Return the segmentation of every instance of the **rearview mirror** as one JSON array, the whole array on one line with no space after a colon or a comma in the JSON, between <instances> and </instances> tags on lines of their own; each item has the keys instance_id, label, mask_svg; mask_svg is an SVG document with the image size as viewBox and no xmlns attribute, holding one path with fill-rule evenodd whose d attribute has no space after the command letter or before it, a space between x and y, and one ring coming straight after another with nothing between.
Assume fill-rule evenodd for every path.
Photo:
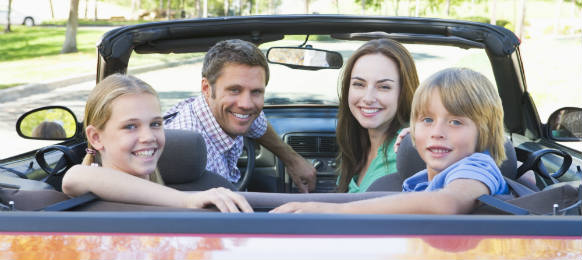
<instances>
[{"instance_id":1,"label":"rearview mirror","mask_svg":"<svg viewBox=\"0 0 582 260\"><path fill-rule=\"evenodd\" d=\"M16 125L16 131L21 137L29 139L46 140L66 140L75 136L78 130L76 117L72 111L65 107L59 106L48 106L35 109L27 112L18 118Z\"/></svg>"},{"instance_id":2,"label":"rearview mirror","mask_svg":"<svg viewBox=\"0 0 582 260\"><path fill-rule=\"evenodd\" d=\"M327 69L337 69L341 68L343 64L343 60L342 56L339 52L309 48L295 47L272 47L267 52L267 60L271 63L284 65L296 69L312 70Z\"/></svg>"},{"instance_id":3,"label":"rearview mirror","mask_svg":"<svg viewBox=\"0 0 582 260\"><path fill-rule=\"evenodd\" d=\"M552 139L558 141L564 141L568 142L582 141L582 108L572 107L564 107L552 113L549 118L547 124L548 136Z\"/></svg>"}]
</instances>

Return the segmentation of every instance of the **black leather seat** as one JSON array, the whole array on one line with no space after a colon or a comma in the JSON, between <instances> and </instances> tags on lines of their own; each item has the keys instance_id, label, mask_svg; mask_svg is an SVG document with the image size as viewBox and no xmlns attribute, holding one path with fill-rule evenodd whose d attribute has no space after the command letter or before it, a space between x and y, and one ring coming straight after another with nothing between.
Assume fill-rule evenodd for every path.
<instances>
[{"instance_id":1,"label":"black leather seat","mask_svg":"<svg viewBox=\"0 0 582 260\"><path fill-rule=\"evenodd\" d=\"M204 190L215 187L224 187L232 190L236 190L233 184L221 176L205 169L207 160L206 148L204 140L200 133L191 131L183 130L165 129L166 139L166 145L157 166L159 170L165 185L179 190L190 191L197 191Z\"/></svg>"}]
</instances>

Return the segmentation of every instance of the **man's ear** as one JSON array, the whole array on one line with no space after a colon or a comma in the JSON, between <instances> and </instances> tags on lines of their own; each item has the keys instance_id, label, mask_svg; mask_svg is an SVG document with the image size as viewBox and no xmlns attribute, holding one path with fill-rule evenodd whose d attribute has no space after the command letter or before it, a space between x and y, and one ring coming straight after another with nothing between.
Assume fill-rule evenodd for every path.
<instances>
[{"instance_id":1,"label":"man's ear","mask_svg":"<svg viewBox=\"0 0 582 260\"><path fill-rule=\"evenodd\" d=\"M202 93L206 99L207 100L209 100L211 97L211 87L207 78L206 77L202 77L201 86Z\"/></svg>"},{"instance_id":2,"label":"man's ear","mask_svg":"<svg viewBox=\"0 0 582 260\"><path fill-rule=\"evenodd\" d=\"M101 134L96 127L92 126L94 125L91 125L87 126L85 131L86 137L88 141L94 149L99 151L103 150L104 147L101 141Z\"/></svg>"}]
</instances>

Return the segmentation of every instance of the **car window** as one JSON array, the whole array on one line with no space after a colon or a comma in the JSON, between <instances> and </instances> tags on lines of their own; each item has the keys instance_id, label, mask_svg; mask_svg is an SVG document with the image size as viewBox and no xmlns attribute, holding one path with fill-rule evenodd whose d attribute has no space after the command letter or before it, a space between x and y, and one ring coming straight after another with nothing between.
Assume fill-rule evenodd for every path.
<instances>
[{"instance_id":1,"label":"car window","mask_svg":"<svg viewBox=\"0 0 582 260\"><path fill-rule=\"evenodd\" d=\"M270 78L265 95L265 106L274 105L338 105L338 82L341 70L337 69L307 70L300 70L277 64L269 64L270 72ZM162 100L162 108L165 112L173 105L190 96L198 96L200 91L202 60L203 53L191 54L172 54L166 55L138 54L134 53L130 59L129 71L138 70L144 60L161 59L165 62L173 64L171 67L156 71L140 74L140 77L157 89ZM485 74L495 86L492 68L485 50L481 49L463 49L458 47L421 44L404 44L415 60L419 76L421 82L436 71L449 67L458 66L471 68ZM311 36L307 44L317 49L331 50L341 53L345 63L351 55L365 41L354 41L336 40L329 37L330 36ZM302 44L305 40L305 36L287 36L283 40L266 43L259 46L266 54L269 47L277 46L296 47Z\"/></svg>"}]
</instances>

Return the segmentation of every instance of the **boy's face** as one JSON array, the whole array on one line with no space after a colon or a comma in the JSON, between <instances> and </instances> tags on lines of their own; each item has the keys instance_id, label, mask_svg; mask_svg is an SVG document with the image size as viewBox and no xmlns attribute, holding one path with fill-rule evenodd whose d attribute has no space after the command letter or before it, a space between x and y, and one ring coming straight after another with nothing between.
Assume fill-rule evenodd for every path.
<instances>
[{"instance_id":1,"label":"boy's face","mask_svg":"<svg viewBox=\"0 0 582 260\"><path fill-rule=\"evenodd\" d=\"M202 81L202 91L213 115L218 123L224 131L233 138L240 135L244 135L249 129L252 123L259 115L263 108L264 102L265 83L266 75L265 70L260 66L251 66L239 64L227 64L222 68L220 76L217 79L214 85L214 94L212 88L205 77Z\"/></svg>"},{"instance_id":2,"label":"boy's face","mask_svg":"<svg viewBox=\"0 0 582 260\"><path fill-rule=\"evenodd\" d=\"M112 113L103 130L88 130L88 136L94 148L100 152L103 167L113 168L133 175L138 177L143 178L154 172L164 147L165 143L165 137L163 127L163 120L158 100L154 95L146 93L139 94L129 94L123 95L117 98L112 102L111 107Z\"/></svg>"},{"instance_id":3,"label":"boy's face","mask_svg":"<svg viewBox=\"0 0 582 260\"><path fill-rule=\"evenodd\" d=\"M426 163L430 181L437 174L461 159L470 155L476 151L478 132L476 124L468 117L452 115L447 110L442 103L440 95L437 91L433 91L431 100L425 110L427 114L420 114L415 123L415 131L414 135L416 148L420 156Z\"/></svg>"}]
</instances>

